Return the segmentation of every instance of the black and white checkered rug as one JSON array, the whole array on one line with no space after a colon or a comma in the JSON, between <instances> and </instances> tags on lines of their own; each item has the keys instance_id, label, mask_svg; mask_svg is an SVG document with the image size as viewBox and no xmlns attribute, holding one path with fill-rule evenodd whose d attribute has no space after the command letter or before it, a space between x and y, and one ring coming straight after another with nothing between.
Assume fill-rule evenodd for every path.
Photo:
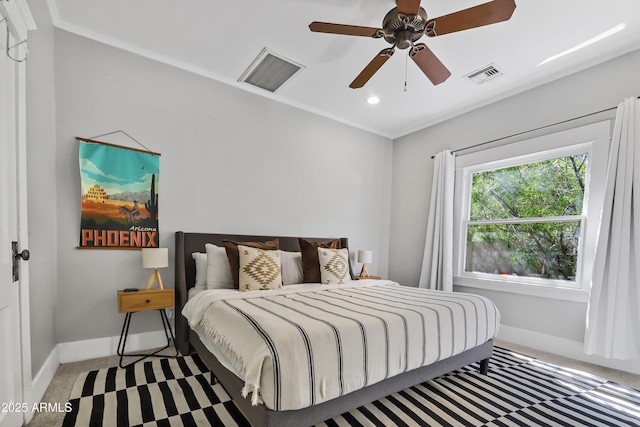
<instances>
[{"instance_id":1,"label":"black and white checkered rug","mask_svg":"<svg viewBox=\"0 0 640 427\"><path fill-rule=\"evenodd\" d=\"M640 392L636 390L577 371L552 365L496 346L491 362L489 376L478 375L476 363L431 381L404 390L324 422L321 426L615 426L640 426ZM112 368L88 372L79 376L71 394L72 411L65 416L63 427L114 426L250 426L219 384L211 386L207 368L196 356L173 359L158 359L138 363L124 369Z\"/></svg>"}]
</instances>

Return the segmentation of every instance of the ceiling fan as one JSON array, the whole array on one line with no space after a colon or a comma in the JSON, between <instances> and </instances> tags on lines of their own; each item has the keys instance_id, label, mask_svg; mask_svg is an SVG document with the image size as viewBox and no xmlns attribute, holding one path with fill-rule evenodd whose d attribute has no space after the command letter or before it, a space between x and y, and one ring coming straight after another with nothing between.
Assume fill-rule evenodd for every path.
<instances>
[{"instance_id":1,"label":"ceiling fan","mask_svg":"<svg viewBox=\"0 0 640 427\"><path fill-rule=\"evenodd\" d=\"M401 49L410 49L408 54L435 86L447 80L451 73L429 48L423 43L415 43L424 35L433 37L505 21L510 19L516 7L515 0L496 0L436 18L428 19L427 13L420 5L420 0L396 0L397 6L388 12L383 21L382 28L347 25L314 21L309 25L310 31L317 32L377 38L383 38L393 46L381 50L348 87L355 89L363 87L394 53L396 48Z\"/></svg>"}]
</instances>

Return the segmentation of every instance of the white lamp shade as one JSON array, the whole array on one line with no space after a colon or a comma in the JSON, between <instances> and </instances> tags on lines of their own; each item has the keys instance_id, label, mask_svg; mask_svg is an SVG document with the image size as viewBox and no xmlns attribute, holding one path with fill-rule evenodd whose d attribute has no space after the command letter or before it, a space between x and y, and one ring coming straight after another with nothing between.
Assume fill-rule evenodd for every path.
<instances>
[{"instance_id":1,"label":"white lamp shade","mask_svg":"<svg viewBox=\"0 0 640 427\"><path fill-rule=\"evenodd\" d=\"M370 250L360 250L358 251L357 260L360 264L361 263L367 264L372 262L373 254L374 253Z\"/></svg>"},{"instance_id":2,"label":"white lamp shade","mask_svg":"<svg viewBox=\"0 0 640 427\"><path fill-rule=\"evenodd\" d=\"M168 248L142 248L142 262L143 268L153 268L155 269L168 267Z\"/></svg>"}]
</instances>

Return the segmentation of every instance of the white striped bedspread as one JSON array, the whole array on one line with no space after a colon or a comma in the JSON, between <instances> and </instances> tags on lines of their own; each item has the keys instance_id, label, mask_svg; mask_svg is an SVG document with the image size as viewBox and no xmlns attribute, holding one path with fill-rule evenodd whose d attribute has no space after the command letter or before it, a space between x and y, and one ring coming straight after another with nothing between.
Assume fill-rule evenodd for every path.
<instances>
[{"instance_id":1,"label":"white striped bedspread","mask_svg":"<svg viewBox=\"0 0 640 427\"><path fill-rule=\"evenodd\" d=\"M343 285L323 285L317 284L289 285L280 290L244 292L230 290L201 292L192 297L184 307L183 313L194 330L204 331L225 355L245 384L243 391L245 397L251 394L253 404L263 403L272 410L294 410L324 402L401 373L442 360L487 342L497 334L500 314L491 300L477 295L426 290L399 285L392 281L360 280Z\"/></svg>"}]
</instances>

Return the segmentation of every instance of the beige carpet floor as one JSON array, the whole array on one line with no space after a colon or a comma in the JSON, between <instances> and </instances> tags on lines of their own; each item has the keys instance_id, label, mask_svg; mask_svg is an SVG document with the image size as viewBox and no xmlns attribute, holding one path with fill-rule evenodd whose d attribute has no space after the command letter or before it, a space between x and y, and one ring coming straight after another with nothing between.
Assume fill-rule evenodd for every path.
<instances>
[{"instance_id":1,"label":"beige carpet floor","mask_svg":"<svg viewBox=\"0 0 640 427\"><path fill-rule=\"evenodd\" d=\"M563 357L550 353L543 352L526 347L507 342L496 340L496 345L554 364L579 370L640 390L640 375L636 375ZM68 400L73 386L79 374L85 372L119 365L119 356L101 358L60 365L41 402L58 403L63 407ZM27 427L51 427L60 426L64 418L64 413L50 412L37 412ZM169 348L166 354L175 354L170 352L174 348Z\"/></svg>"}]
</instances>

